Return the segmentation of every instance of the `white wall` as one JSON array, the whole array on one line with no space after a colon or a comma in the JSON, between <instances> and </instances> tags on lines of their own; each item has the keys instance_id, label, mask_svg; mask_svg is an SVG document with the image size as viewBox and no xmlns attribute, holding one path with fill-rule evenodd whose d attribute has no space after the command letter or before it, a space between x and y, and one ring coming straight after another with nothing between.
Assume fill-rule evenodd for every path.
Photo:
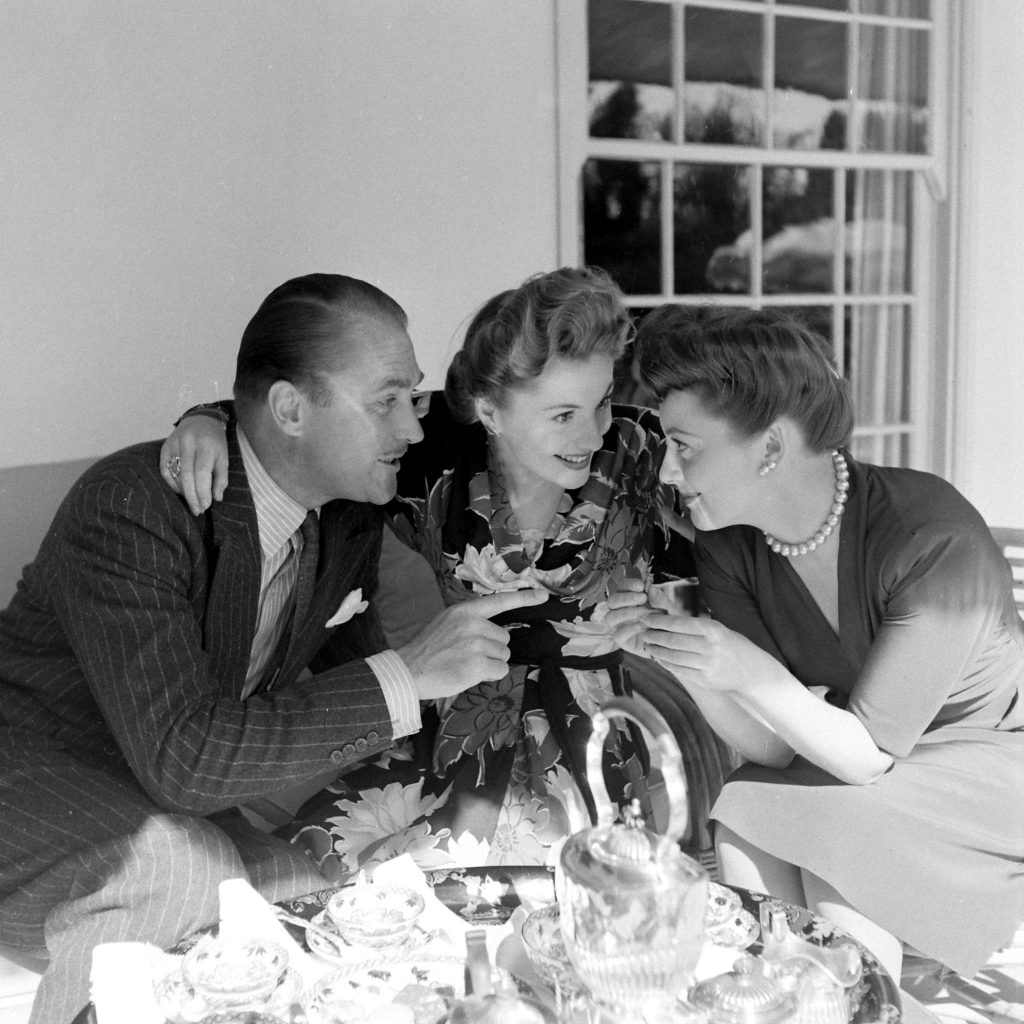
<instances>
[{"instance_id":1,"label":"white wall","mask_svg":"<svg viewBox=\"0 0 1024 1024\"><path fill-rule=\"evenodd\" d=\"M1 0L0 5L0 358L0 468L98 455L133 441L162 435L185 404L230 390L236 345L246 322L268 291L291 276L317 270L347 273L376 282L404 305L428 384L439 384L459 327L487 296L555 263L556 241L553 14L550 0L64 0Z\"/></svg>"},{"instance_id":2,"label":"white wall","mask_svg":"<svg viewBox=\"0 0 1024 1024\"><path fill-rule=\"evenodd\" d=\"M95 456L139 438L161 436L182 406L229 390L237 341L247 319L270 288L293 275L319 269L351 273L379 283L406 307L428 384L437 385L464 319L487 295L557 262L553 0L0 0L0 468ZM956 327L960 340L952 478L992 522L1024 525L1024 202L1024 130L1017 112L1024 106L1024 0L970 0L963 48L965 100L957 161L963 186Z\"/></svg>"},{"instance_id":3,"label":"white wall","mask_svg":"<svg viewBox=\"0 0 1024 1024\"><path fill-rule=\"evenodd\" d=\"M1024 199L1024 124L1019 113L1024 107L1024 3L1020 0L964 0L965 34L962 47L964 88L959 147L960 209L958 316L957 414L954 423L952 480L994 525L1024 526Z\"/></svg>"}]
</instances>

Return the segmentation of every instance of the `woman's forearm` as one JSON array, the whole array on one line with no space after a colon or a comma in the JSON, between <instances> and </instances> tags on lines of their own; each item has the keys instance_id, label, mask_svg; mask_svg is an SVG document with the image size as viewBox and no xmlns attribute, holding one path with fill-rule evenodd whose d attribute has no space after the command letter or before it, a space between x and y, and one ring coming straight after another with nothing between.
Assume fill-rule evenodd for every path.
<instances>
[{"instance_id":1,"label":"woman's forearm","mask_svg":"<svg viewBox=\"0 0 1024 1024\"><path fill-rule=\"evenodd\" d=\"M685 687L713 731L743 758L761 764L784 768L792 759L793 751L761 716L744 705L736 693L709 689L686 680ZM664 667L678 676L671 665L665 663Z\"/></svg>"},{"instance_id":2,"label":"woman's forearm","mask_svg":"<svg viewBox=\"0 0 1024 1024\"><path fill-rule=\"evenodd\" d=\"M787 673L785 678L760 681L744 689L738 699L756 715L760 716L793 751L832 774L841 781L855 785L869 784L889 769L892 763L891 756L880 750L862 722L849 711L834 706L812 694L797 680Z\"/></svg>"},{"instance_id":3,"label":"woman's forearm","mask_svg":"<svg viewBox=\"0 0 1024 1024\"><path fill-rule=\"evenodd\" d=\"M893 759L877 747L863 723L850 712L833 706L811 693L797 680L782 669L776 676L742 690L716 690L700 686L687 679L686 688L713 730L746 760L774 767L786 767L797 753L849 785L868 784L889 769Z\"/></svg>"}]
</instances>

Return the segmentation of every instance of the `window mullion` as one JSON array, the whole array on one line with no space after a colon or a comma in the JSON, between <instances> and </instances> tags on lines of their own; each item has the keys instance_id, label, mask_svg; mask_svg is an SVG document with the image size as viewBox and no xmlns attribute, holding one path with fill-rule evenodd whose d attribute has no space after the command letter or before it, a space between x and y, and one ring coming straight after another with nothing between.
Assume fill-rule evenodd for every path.
<instances>
[{"instance_id":1,"label":"window mullion","mask_svg":"<svg viewBox=\"0 0 1024 1024\"><path fill-rule=\"evenodd\" d=\"M659 140L643 140L616 138L589 138L586 145L588 155L598 159L652 161L668 159L693 163L730 163L739 164L759 161L768 166L781 166L832 167L839 166L920 171L928 171L933 161L929 156L911 154L861 153L844 153L838 150L782 149L766 150L760 147L709 143L671 143Z\"/></svg>"},{"instance_id":2,"label":"window mullion","mask_svg":"<svg viewBox=\"0 0 1024 1024\"><path fill-rule=\"evenodd\" d=\"M750 202L751 224L750 283L751 304L756 307L760 305L762 299L763 279L763 191L764 183L763 164L757 162L750 166Z\"/></svg>"},{"instance_id":3,"label":"window mullion","mask_svg":"<svg viewBox=\"0 0 1024 1024\"><path fill-rule=\"evenodd\" d=\"M684 9L682 4L672 4L672 41L671 58L672 84L675 96L674 119L672 141L676 143L685 143L685 129L686 89L684 70L685 46L685 28Z\"/></svg>"},{"instance_id":4,"label":"window mullion","mask_svg":"<svg viewBox=\"0 0 1024 1024\"><path fill-rule=\"evenodd\" d=\"M673 165L671 161L665 160L660 163L661 198L660 221L660 233L662 241L661 278L661 291L666 296L674 295L675 267L674 224L674 180Z\"/></svg>"},{"instance_id":5,"label":"window mullion","mask_svg":"<svg viewBox=\"0 0 1024 1024\"><path fill-rule=\"evenodd\" d=\"M765 124L765 145L770 146L774 144L775 136L775 116L776 100L774 84L775 80L775 50L776 46L775 19L773 11L769 9L762 17L764 45L762 60L763 87L766 99Z\"/></svg>"}]
</instances>

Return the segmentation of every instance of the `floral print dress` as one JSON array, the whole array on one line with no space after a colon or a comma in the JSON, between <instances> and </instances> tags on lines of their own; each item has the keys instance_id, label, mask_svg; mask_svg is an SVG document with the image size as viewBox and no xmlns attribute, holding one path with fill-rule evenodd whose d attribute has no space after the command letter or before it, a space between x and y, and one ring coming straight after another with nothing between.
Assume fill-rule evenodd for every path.
<instances>
[{"instance_id":1,"label":"floral print dress","mask_svg":"<svg viewBox=\"0 0 1024 1024\"><path fill-rule=\"evenodd\" d=\"M589 479L579 490L565 492L540 551L527 547L519 533L483 427L453 422L442 394L435 394L423 423L425 439L404 456L395 499L389 508L397 534L432 565L447 606L483 594L533 587L549 591L549 601L494 618L511 632L510 670L504 678L478 684L452 698L422 705L422 728L375 761L357 767L304 805L287 835L310 853L331 880L338 882L407 851L424 870L498 864L545 864L552 860L561 839L583 827L594 805L585 776L585 746L591 732L590 718L608 697L629 693L620 655L602 621L609 587L626 576L650 580L654 561L680 576L693 572L689 545L662 525L660 512L673 508L674 492L657 480L664 440L654 413L629 406L614 406L612 423L591 463ZM605 751L605 782L613 801L646 800L647 755L638 731L622 726L610 732Z\"/></svg>"}]
</instances>

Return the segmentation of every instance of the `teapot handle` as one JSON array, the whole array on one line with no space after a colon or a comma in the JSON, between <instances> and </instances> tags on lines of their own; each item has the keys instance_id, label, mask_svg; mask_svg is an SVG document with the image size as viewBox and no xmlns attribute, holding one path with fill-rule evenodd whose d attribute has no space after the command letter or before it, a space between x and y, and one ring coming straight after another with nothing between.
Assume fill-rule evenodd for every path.
<instances>
[{"instance_id":1,"label":"teapot handle","mask_svg":"<svg viewBox=\"0 0 1024 1024\"><path fill-rule=\"evenodd\" d=\"M603 748L612 718L625 718L643 727L652 737L659 756L658 763L663 775L669 804L669 820L664 832L665 839L677 842L684 837L688 821L688 795L680 748L664 717L656 710L628 697L615 697L606 701L593 717L593 731L588 741L586 753L587 774L598 814L597 826L612 825L617 813L610 800L603 776Z\"/></svg>"}]
</instances>

